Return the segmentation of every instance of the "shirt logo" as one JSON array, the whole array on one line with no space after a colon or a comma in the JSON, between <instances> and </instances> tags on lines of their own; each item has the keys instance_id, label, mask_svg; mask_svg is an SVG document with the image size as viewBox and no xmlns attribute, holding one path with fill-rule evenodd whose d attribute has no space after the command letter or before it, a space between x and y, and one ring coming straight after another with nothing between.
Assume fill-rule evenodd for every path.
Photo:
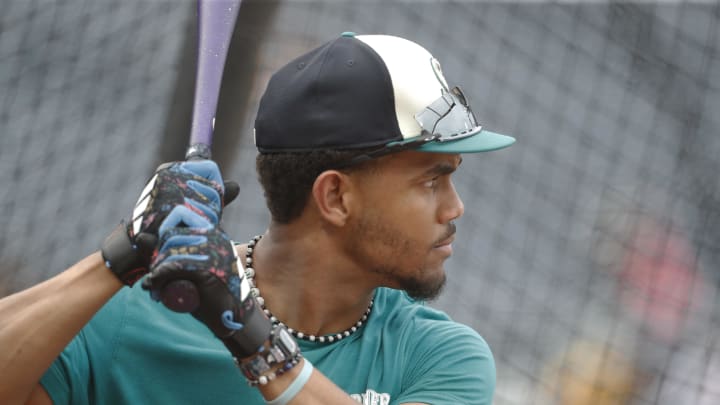
<instances>
[{"instance_id":1,"label":"shirt logo","mask_svg":"<svg viewBox=\"0 0 720 405\"><path fill-rule=\"evenodd\" d=\"M378 393L372 389L368 389L365 393L361 394L350 394L351 398L363 405L389 405L391 397L388 393Z\"/></svg>"}]
</instances>

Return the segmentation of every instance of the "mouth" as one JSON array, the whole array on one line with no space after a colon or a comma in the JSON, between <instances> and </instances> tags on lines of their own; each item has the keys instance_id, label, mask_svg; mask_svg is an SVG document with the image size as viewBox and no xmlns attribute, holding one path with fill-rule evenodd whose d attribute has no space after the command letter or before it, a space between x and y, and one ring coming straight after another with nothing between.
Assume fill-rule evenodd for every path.
<instances>
[{"instance_id":1,"label":"mouth","mask_svg":"<svg viewBox=\"0 0 720 405\"><path fill-rule=\"evenodd\" d=\"M434 245L434 248L440 248L442 247L451 245L455 238L453 234L445 239L442 240L438 242Z\"/></svg>"},{"instance_id":2,"label":"mouth","mask_svg":"<svg viewBox=\"0 0 720 405\"><path fill-rule=\"evenodd\" d=\"M446 232L439 241L438 241L433 245L433 249L437 251L443 252L445 256L450 256L452 253L452 244L455 238L456 228L455 224L451 221L447 226Z\"/></svg>"},{"instance_id":3,"label":"mouth","mask_svg":"<svg viewBox=\"0 0 720 405\"><path fill-rule=\"evenodd\" d=\"M444 238L440 240L436 243L434 247L438 247L447 246L451 244L454 240L454 236L456 232L456 226L454 222L451 222L447 224L446 234L442 235Z\"/></svg>"},{"instance_id":4,"label":"mouth","mask_svg":"<svg viewBox=\"0 0 720 405\"><path fill-rule=\"evenodd\" d=\"M453 252L452 242L454 241L454 235L444 239L436 243L433 247L433 251L439 253L442 257L447 258L451 256Z\"/></svg>"}]
</instances>

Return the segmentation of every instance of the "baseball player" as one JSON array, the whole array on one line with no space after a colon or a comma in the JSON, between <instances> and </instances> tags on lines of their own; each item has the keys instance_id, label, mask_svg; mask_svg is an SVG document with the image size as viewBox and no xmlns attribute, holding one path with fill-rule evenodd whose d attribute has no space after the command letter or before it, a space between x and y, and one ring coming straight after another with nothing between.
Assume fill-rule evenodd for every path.
<instances>
[{"instance_id":1,"label":"baseball player","mask_svg":"<svg viewBox=\"0 0 720 405\"><path fill-rule=\"evenodd\" d=\"M514 138L482 129L460 88L448 85L438 61L422 46L397 36L344 34L289 62L273 75L260 102L255 124L258 175L272 219L265 233L236 244L221 228L222 208L238 194L235 185L224 182L216 165L208 160L162 164L141 194L133 213L102 243L102 248L50 280L0 300L0 402L12 404L150 404L491 404L496 378L492 351L476 331L423 304L439 294L445 281L444 263L451 255L456 223L465 209L451 178L461 164L463 155L500 149L513 144Z\"/></svg>"}]
</instances>

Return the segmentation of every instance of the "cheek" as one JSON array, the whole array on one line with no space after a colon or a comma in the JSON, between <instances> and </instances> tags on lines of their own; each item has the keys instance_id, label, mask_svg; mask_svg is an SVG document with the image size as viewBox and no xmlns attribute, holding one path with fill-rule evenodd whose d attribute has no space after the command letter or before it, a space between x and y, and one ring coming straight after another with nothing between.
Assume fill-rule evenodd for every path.
<instances>
[{"instance_id":1,"label":"cheek","mask_svg":"<svg viewBox=\"0 0 720 405\"><path fill-rule=\"evenodd\" d=\"M426 245L435 241L438 236L437 233L437 205L435 195L432 190L420 189L414 193L410 194L394 212L395 214L392 219L398 229L402 229L408 236L408 237Z\"/></svg>"},{"instance_id":2,"label":"cheek","mask_svg":"<svg viewBox=\"0 0 720 405\"><path fill-rule=\"evenodd\" d=\"M371 254L388 262L400 264L418 263L424 261L434 241L433 236L426 230L431 227L423 225L423 221L413 215L390 215L386 213L375 217L370 221L366 223L366 230L365 234L368 240Z\"/></svg>"},{"instance_id":3,"label":"cheek","mask_svg":"<svg viewBox=\"0 0 720 405\"><path fill-rule=\"evenodd\" d=\"M437 234L436 213L437 202L436 195L433 190L421 187L403 188L396 186L385 188L382 193L374 189L361 197L363 203L359 218L352 226L355 238L362 234L371 240L359 241L366 246L373 245L371 249L386 255L393 255L393 252L401 252L406 255L412 255L416 257L397 257L392 259L398 261L419 260L418 255L424 255L440 235Z\"/></svg>"}]
</instances>

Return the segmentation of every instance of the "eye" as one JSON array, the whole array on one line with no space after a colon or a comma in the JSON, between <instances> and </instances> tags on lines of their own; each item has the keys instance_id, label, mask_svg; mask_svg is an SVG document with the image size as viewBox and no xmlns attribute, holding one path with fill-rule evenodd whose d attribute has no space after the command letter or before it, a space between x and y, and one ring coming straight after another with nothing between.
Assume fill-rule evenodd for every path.
<instances>
[{"instance_id":1,"label":"eye","mask_svg":"<svg viewBox=\"0 0 720 405\"><path fill-rule=\"evenodd\" d=\"M439 177L436 176L431 179L428 180L423 183L423 186L427 188L435 189L437 186Z\"/></svg>"}]
</instances>

